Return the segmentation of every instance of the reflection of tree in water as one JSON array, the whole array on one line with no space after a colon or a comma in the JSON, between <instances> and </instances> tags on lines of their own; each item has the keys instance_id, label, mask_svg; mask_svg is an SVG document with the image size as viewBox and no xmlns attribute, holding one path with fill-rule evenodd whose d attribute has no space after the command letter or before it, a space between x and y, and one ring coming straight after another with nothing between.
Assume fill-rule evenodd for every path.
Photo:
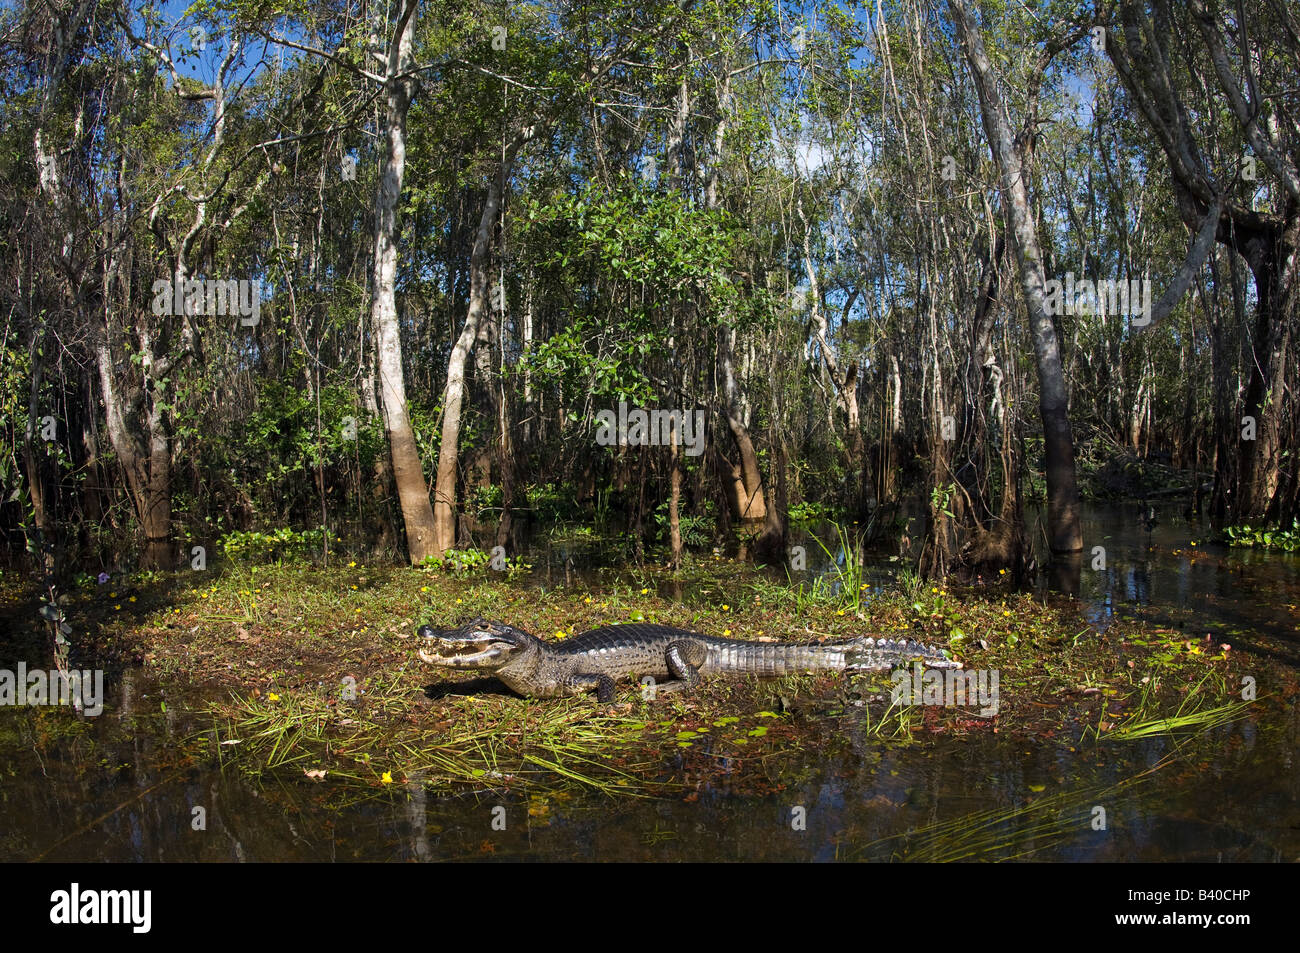
<instances>
[{"instance_id":1,"label":"reflection of tree in water","mask_svg":"<svg viewBox=\"0 0 1300 953\"><path fill-rule=\"evenodd\" d=\"M1126 596L1129 601L1142 605L1149 605L1151 592L1151 580L1146 564L1132 566L1127 574Z\"/></svg>"}]
</instances>

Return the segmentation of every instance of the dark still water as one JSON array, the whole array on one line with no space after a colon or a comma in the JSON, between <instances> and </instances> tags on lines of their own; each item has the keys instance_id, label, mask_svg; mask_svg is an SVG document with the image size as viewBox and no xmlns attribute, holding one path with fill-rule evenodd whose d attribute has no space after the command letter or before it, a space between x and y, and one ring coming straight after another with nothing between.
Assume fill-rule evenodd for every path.
<instances>
[{"instance_id":1,"label":"dark still water","mask_svg":"<svg viewBox=\"0 0 1300 953\"><path fill-rule=\"evenodd\" d=\"M1294 769L1300 726L1293 698L1268 692L1246 718L1202 733L1181 748L1168 736L1098 743L1073 737L1028 739L987 732L929 738L898 747L872 739L862 710L813 712L832 725L821 742L788 753L768 773L781 781L764 794L735 793L716 783L670 799L614 799L600 795L435 795L416 783L396 784L374 793L307 781L296 768L253 778L213 749L201 698L165 696L137 671L129 670L111 688L103 716L85 721L56 708L0 708L0 860L172 861L365 860L977 860L1294 861L1300 858L1300 774ZM1200 638L1210 632L1285 669L1299 664L1300 559L1189 543L1203 532L1168 513L1151 526L1138 507L1092 508L1085 523L1086 553L1079 604L1082 618L1102 629L1119 614L1134 613ZM0 657L39 659L7 633ZM1090 569L1092 546L1105 547L1106 569Z\"/></svg>"}]
</instances>

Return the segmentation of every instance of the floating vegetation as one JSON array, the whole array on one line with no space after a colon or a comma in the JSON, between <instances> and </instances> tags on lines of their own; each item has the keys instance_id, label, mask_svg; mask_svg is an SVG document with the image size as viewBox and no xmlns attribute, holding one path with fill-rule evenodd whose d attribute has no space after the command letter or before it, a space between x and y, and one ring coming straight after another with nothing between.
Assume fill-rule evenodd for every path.
<instances>
[{"instance_id":1,"label":"floating vegetation","mask_svg":"<svg viewBox=\"0 0 1300 953\"><path fill-rule=\"evenodd\" d=\"M484 694L446 694L431 703L404 666L381 681L358 686L356 702L329 697L322 687L240 695L214 706L216 750L249 773L292 777L295 768L306 779L377 791L390 784L414 783L445 792L521 789L542 794L581 790L621 797L677 796L707 779L725 780L730 789L769 789L774 775L800 756L808 737L842 730L841 716L853 713L853 730L878 741L909 742L918 716L913 708L889 705L875 714L850 691L829 711L821 711L829 685L812 676L710 680L689 698L670 692L655 700L642 699L635 690L622 694L623 703L612 707L597 706L591 698L524 699L497 693L486 680L444 689Z\"/></svg>"},{"instance_id":2,"label":"floating vegetation","mask_svg":"<svg viewBox=\"0 0 1300 953\"><path fill-rule=\"evenodd\" d=\"M429 788L451 788L461 784L499 788L525 783L532 789L545 790L573 785L610 794L639 796L671 789L671 782L654 780L660 766L648 753L642 738L647 723L632 717L603 713L586 699L559 699L541 703L498 695L450 697L436 719L412 716L411 691L396 678L368 689L364 702L351 706L314 691L239 697L216 708L218 746L227 750L235 746L269 770L299 765L306 776L381 785L418 777Z\"/></svg>"},{"instance_id":3,"label":"floating vegetation","mask_svg":"<svg viewBox=\"0 0 1300 953\"><path fill-rule=\"evenodd\" d=\"M1176 736L1208 731L1244 718L1255 701L1238 700L1216 705L1211 702L1223 697L1225 686L1221 675L1212 670L1206 672L1201 679L1183 693L1181 702L1173 715L1152 714L1150 710L1158 704L1155 700L1158 682L1148 681L1144 686L1137 709L1124 721L1105 730L1099 725L1085 729L1084 738L1091 734L1094 739L1116 741L1142 739L1166 734ZM1212 684L1207 690L1207 682Z\"/></svg>"},{"instance_id":4,"label":"floating vegetation","mask_svg":"<svg viewBox=\"0 0 1300 953\"><path fill-rule=\"evenodd\" d=\"M1243 718L1252 703L1243 701L1164 718L1157 718L1144 721L1130 721L1098 736L1107 740L1134 740L1164 734L1186 733L1213 729Z\"/></svg>"}]
</instances>

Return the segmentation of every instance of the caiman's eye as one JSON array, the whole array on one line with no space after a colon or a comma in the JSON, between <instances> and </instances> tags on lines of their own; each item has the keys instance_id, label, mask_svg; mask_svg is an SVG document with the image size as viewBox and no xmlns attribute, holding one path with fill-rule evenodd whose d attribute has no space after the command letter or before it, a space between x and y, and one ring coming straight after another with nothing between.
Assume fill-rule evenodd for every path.
<instances>
[{"instance_id":1,"label":"caiman's eye","mask_svg":"<svg viewBox=\"0 0 1300 953\"><path fill-rule=\"evenodd\" d=\"M482 630L486 630L490 628L489 623L485 622L479 622L478 628Z\"/></svg>"}]
</instances>

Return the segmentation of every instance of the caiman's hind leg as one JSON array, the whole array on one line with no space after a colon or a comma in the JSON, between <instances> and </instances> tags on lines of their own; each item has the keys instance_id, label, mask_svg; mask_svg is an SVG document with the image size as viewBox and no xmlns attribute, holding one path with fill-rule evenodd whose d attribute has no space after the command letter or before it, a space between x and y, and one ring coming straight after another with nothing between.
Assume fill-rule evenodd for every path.
<instances>
[{"instance_id":1,"label":"caiman's hind leg","mask_svg":"<svg viewBox=\"0 0 1300 953\"><path fill-rule=\"evenodd\" d=\"M589 693L594 690L597 694L597 701L602 704L613 702L615 694L615 681L607 674L577 673L567 679L566 686L571 694L580 694Z\"/></svg>"},{"instance_id":2,"label":"caiman's hind leg","mask_svg":"<svg viewBox=\"0 0 1300 953\"><path fill-rule=\"evenodd\" d=\"M670 673L682 683L681 688L686 691L692 691L699 685L701 678L699 671L707 656L707 651L699 642L688 640L678 640L669 644L666 650L666 662Z\"/></svg>"}]
</instances>

